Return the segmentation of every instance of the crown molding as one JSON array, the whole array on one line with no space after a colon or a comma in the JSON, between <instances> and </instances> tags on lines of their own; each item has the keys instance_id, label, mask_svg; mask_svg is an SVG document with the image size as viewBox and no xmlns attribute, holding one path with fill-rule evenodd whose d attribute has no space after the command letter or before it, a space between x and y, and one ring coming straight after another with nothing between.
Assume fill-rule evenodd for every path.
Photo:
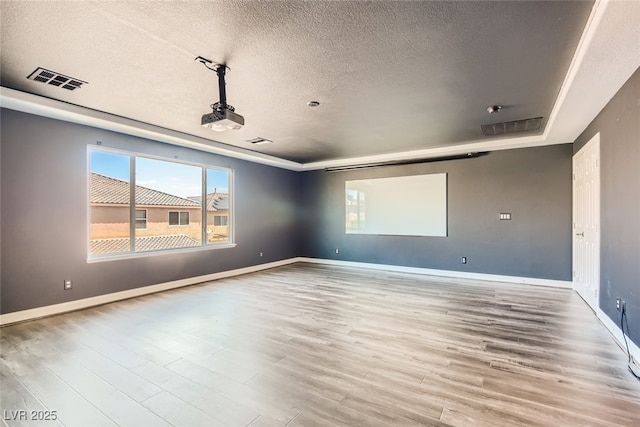
<instances>
[{"instance_id":1,"label":"crown molding","mask_svg":"<svg viewBox=\"0 0 640 427\"><path fill-rule=\"evenodd\" d=\"M126 118L68 103L0 86L0 107L59 120L93 127L186 147L248 161L291 170L298 171L302 169L303 164L247 150L218 142Z\"/></svg>"},{"instance_id":2,"label":"crown molding","mask_svg":"<svg viewBox=\"0 0 640 427\"><path fill-rule=\"evenodd\" d=\"M484 152L559 144L573 143L640 65L640 34L637 30L637 23L640 18L640 6L636 1L596 0L566 75L543 133L538 135L477 140L463 143L439 146L409 151L306 163L300 163L256 152L118 116L35 95L0 87L0 106L24 112L164 142L294 171L305 171L348 166L460 155L471 152Z\"/></svg>"}]
</instances>

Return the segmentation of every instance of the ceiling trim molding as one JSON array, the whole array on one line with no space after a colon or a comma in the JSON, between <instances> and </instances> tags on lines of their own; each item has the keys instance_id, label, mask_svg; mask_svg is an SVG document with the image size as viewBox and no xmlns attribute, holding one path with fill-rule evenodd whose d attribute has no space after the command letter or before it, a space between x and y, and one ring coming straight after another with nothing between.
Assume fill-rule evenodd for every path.
<instances>
[{"instance_id":1,"label":"ceiling trim molding","mask_svg":"<svg viewBox=\"0 0 640 427\"><path fill-rule=\"evenodd\" d=\"M371 163L377 163L463 154L469 152L484 152L531 147L573 143L606 105L609 101L640 65L640 46L637 26L633 25L633 19L638 16L637 3L614 0L595 0L590 14L543 133L538 135L486 140L478 140L464 143L403 152L308 163L303 165L303 170L312 170ZM607 58L610 51L619 52L619 60L602 63L602 58ZM602 25L610 27L615 27L617 31L613 38ZM576 112L574 108L585 103L589 104L589 109Z\"/></svg>"},{"instance_id":2,"label":"ceiling trim molding","mask_svg":"<svg viewBox=\"0 0 640 427\"><path fill-rule=\"evenodd\" d=\"M561 108L570 92L570 88L572 87L581 65L585 59L592 41L597 31L598 26L602 19L610 0L595 0L592 10L584 29L562 85L557 97L543 133L544 138L547 139L555 123Z\"/></svg>"},{"instance_id":3,"label":"ceiling trim molding","mask_svg":"<svg viewBox=\"0 0 640 427\"><path fill-rule=\"evenodd\" d=\"M616 0L596 0L568 72L551 114L549 123L544 134L546 138L553 141L564 140L575 141L596 117L624 84L640 66L640 33L637 29L640 18L640 3L636 1Z\"/></svg>"},{"instance_id":4,"label":"ceiling trim molding","mask_svg":"<svg viewBox=\"0 0 640 427\"><path fill-rule=\"evenodd\" d=\"M0 87L0 107L64 121L98 128L175 145L187 147L202 151L281 168L297 171L301 170L303 164L251 151L179 132L126 118L68 103L27 93L4 87Z\"/></svg>"},{"instance_id":5,"label":"ceiling trim molding","mask_svg":"<svg viewBox=\"0 0 640 427\"><path fill-rule=\"evenodd\" d=\"M351 158L308 163L302 165L302 170L313 170L329 168L350 166L362 164L377 163L408 160L415 159L426 159L432 157L452 156L464 154L472 152L485 152L547 145L555 145L553 144L547 144L542 135L508 138L496 140L476 142L430 148L426 149L394 153Z\"/></svg>"},{"instance_id":6,"label":"ceiling trim molding","mask_svg":"<svg viewBox=\"0 0 640 427\"><path fill-rule=\"evenodd\" d=\"M543 134L487 139L409 151L305 163L295 162L149 124L36 95L0 87L0 106L15 110L177 145L294 171L303 171L375 163L464 154L470 152L482 152L561 144L572 143L597 115L624 83L640 65L640 55L634 55L636 51L640 53L640 46L629 46L629 42L637 39L636 28L628 23L637 15L639 9L634 9L633 2L620 2L613 0L596 0L553 107ZM599 62L612 49L616 50L625 49L627 54L615 61ZM606 34L606 27L614 27L618 30L614 36ZM583 111L575 112L576 106L588 104L589 108Z\"/></svg>"},{"instance_id":7,"label":"ceiling trim molding","mask_svg":"<svg viewBox=\"0 0 640 427\"><path fill-rule=\"evenodd\" d=\"M36 115L107 130L185 147L294 171L303 171L362 164L405 160L463 154L468 152L483 151L492 151L548 145L543 135L508 138L486 141L479 141L410 151L306 163L299 163L231 146L145 123L48 98L19 91L0 86L0 107Z\"/></svg>"}]
</instances>

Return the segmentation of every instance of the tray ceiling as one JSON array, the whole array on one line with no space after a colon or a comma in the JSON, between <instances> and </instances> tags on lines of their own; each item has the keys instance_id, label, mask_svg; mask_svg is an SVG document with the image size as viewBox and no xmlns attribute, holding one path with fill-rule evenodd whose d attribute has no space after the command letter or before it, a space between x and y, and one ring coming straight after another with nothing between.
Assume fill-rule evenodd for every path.
<instances>
[{"instance_id":1,"label":"tray ceiling","mask_svg":"<svg viewBox=\"0 0 640 427\"><path fill-rule=\"evenodd\" d=\"M88 109L88 114L105 113L116 120L123 117L199 143L200 147L228 147L233 151L267 155L296 165L322 164L359 158L389 158L398 153L483 149L498 141L516 138L535 143L563 143L585 128L588 115L551 139L550 118L560 110L564 83L571 72L581 71L575 60L588 31L600 30L612 13L622 16L627 26L639 18L637 2L597 2L601 15L596 15L593 1L380 2L82 2L15 2L2 2L1 84L5 88ZM201 115L211 112L209 105L219 100L216 75L194 59L199 55L231 68L226 77L227 100L246 121L241 130L216 133L200 126ZM481 126L543 117L539 128L518 133L484 136ZM40 67L84 83L75 91L27 78ZM615 79L627 78L640 63L632 58ZM498 114L488 114L487 106L502 105ZM259 137L274 143L255 145L249 142ZM319 101L318 107L308 107L308 101Z\"/></svg>"}]
</instances>

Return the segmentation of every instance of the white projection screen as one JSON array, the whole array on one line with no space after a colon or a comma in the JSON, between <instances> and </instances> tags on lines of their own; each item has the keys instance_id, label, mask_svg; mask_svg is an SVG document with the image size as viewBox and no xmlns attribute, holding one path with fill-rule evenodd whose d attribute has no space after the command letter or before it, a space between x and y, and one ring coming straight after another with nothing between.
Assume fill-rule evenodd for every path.
<instances>
[{"instance_id":1,"label":"white projection screen","mask_svg":"<svg viewBox=\"0 0 640 427\"><path fill-rule=\"evenodd\" d=\"M347 234L404 235L409 236L447 236L447 173L345 181L346 217L345 225Z\"/></svg>"}]
</instances>

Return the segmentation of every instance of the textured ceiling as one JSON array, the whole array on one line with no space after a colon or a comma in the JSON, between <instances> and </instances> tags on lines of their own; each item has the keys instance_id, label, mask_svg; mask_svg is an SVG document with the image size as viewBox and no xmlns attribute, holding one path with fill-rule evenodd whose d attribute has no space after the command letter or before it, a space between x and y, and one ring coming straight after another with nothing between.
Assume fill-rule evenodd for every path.
<instances>
[{"instance_id":1,"label":"textured ceiling","mask_svg":"<svg viewBox=\"0 0 640 427\"><path fill-rule=\"evenodd\" d=\"M363 1L341 2L52 2L2 1L1 83L4 87L57 100L210 140L302 163L403 152L487 141L479 129L484 124L538 117L548 121L592 11L593 2L581 1L367 2ZM227 79L227 99L247 123L241 130L216 133L200 126L200 116L211 111L209 105L219 99L215 73L193 60L199 55L231 67ZM26 79L39 66L86 81L87 85L73 92ZM274 144L255 146L245 141L258 137L274 140ZM485 107L495 104L504 105L500 113L489 116ZM310 99L321 103L314 109L306 105Z\"/></svg>"}]
</instances>

